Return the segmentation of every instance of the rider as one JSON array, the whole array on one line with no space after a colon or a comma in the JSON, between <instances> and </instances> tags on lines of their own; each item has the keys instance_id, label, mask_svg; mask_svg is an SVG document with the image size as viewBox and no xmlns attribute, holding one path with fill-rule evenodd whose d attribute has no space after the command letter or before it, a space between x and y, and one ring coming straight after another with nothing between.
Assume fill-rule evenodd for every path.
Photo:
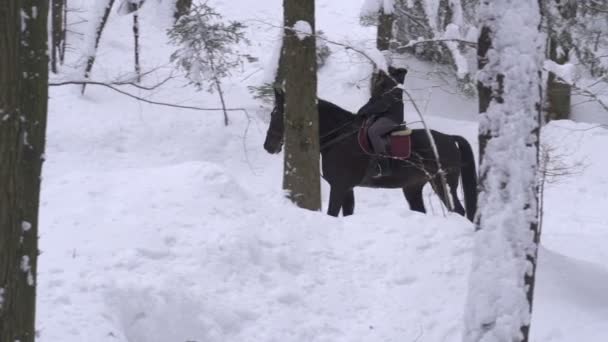
<instances>
[{"instance_id":1,"label":"rider","mask_svg":"<svg viewBox=\"0 0 608 342\"><path fill-rule=\"evenodd\" d=\"M407 73L407 69L389 67L388 72L380 71L378 75L372 91L372 96L366 104L356 114L370 117L373 122L368 129L368 133L372 147L376 154L374 158L380 171L373 178L391 175L390 159L381 155L387 155L387 146L386 135L393 130L404 121L403 91L399 86L404 83L404 78Z\"/></svg>"}]
</instances>

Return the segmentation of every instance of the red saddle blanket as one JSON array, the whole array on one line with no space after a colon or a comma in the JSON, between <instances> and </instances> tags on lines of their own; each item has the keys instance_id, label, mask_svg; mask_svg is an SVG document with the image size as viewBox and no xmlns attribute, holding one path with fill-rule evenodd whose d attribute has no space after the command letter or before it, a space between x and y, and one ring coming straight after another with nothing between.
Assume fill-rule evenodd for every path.
<instances>
[{"instance_id":1,"label":"red saddle blanket","mask_svg":"<svg viewBox=\"0 0 608 342\"><path fill-rule=\"evenodd\" d=\"M398 159L408 159L411 154L411 130L401 127L397 127L395 131L388 134L388 153L387 157ZM361 149L366 153L371 155L375 155L379 154L373 150L368 133L369 126L374 122L370 120L366 120L358 131L358 141Z\"/></svg>"}]
</instances>

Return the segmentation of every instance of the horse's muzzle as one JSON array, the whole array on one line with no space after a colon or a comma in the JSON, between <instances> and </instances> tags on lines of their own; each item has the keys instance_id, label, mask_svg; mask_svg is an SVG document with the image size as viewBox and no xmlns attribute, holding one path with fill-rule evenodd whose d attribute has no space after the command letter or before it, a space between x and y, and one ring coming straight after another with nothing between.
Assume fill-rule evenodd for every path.
<instances>
[{"instance_id":1,"label":"horse's muzzle","mask_svg":"<svg viewBox=\"0 0 608 342\"><path fill-rule=\"evenodd\" d=\"M281 152L282 148L282 142L281 142L274 144L271 143L267 141L264 144L264 148L268 153L273 154L277 154Z\"/></svg>"}]
</instances>

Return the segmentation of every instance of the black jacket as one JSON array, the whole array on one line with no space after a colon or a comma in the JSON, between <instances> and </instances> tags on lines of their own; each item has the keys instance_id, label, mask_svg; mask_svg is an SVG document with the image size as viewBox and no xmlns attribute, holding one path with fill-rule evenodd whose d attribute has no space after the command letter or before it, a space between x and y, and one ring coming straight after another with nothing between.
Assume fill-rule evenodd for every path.
<instances>
[{"instance_id":1,"label":"black jacket","mask_svg":"<svg viewBox=\"0 0 608 342\"><path fill-rule=\"evenodd\" d=\"M396 123L402 123L404 119L403 90L399 88L393 88L393 89L383 93L378 96L370 98L370 100L362 107L358 111L357 115L362 115L368 117L385 117L390 119Z\"/></svg>"},{"instance_id":2,"label":"black jacket","mask_svg":"<svg viewBox=\"0 0 608 342\"><path fill-rule=\"evenodd\" d=\"M402 123L404 119L403 90L399 86L404 84L404 80L408 70L404 68L398 68L388 67L388 75L385 71L381 71L377 74L372 91L372 96L368 102L359 110L357 114L367 117L385 117L393 121L398 124Z\"/></svg>"}]
</instances>

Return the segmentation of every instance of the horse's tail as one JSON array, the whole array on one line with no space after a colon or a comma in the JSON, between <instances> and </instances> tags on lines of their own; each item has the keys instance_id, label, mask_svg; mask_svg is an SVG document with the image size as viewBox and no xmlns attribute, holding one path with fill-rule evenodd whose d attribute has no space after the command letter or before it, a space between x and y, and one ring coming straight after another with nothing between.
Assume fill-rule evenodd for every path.
<instances>
[{"instance_id":1,"label":"horse's tail","mask_svg":"<svg viewBox=\"0 0 608 342\"><path fill-rule=\"evenodd\" d=\"M461 154L461 177L463 188L466 213L467 218L472 221L474 220L477 209L477 176L475 160L471 146L465 138L454 135L453 137L456 141Z\"/></svg>"}]
</instances>

